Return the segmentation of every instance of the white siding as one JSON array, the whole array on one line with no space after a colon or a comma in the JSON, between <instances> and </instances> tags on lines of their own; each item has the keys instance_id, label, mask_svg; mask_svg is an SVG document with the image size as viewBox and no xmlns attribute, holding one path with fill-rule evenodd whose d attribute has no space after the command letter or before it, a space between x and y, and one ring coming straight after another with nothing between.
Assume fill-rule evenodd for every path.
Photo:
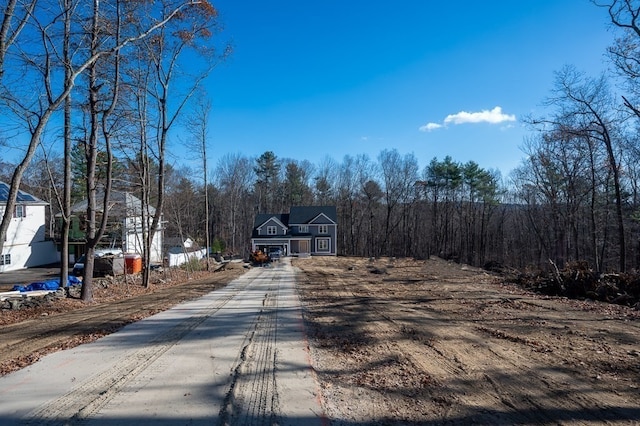
<instances>
[{"instance_id":1,"label":"white siding","mask_svg":"<svg viewBox=\"0 0 640 426\"><path fill-rule=\"evenodd\" d=\"M5 271L10 271L53 263L59 260L59 255L53 242L49 241L45 241L45 217L46 207L43 205L26 205L26 215L21 218L13 218L10 223L2 254L4 255L9 254L11 259L11 263L7 265L0 265L0 272ZM4 212L4 205L2 208Z\"/></svg>"},{"instance_id":2,"label":"white siding","mask_svg":"<svg viewBox=\"0 0 640 426\"><path fill-rule=\"evenodd\" d=\"M125 228L123 238L125 245L124 249L126 253L132 253L143 254L143 246L142 221L140 216L127 218L125 221ZM163 232L160 226L156 231L151 245L150 262L155 263L159 263L163 261L162 250L162 244ZM149 218L149 223L151 222L151 218Z\"/></svg>"}]
</instances>

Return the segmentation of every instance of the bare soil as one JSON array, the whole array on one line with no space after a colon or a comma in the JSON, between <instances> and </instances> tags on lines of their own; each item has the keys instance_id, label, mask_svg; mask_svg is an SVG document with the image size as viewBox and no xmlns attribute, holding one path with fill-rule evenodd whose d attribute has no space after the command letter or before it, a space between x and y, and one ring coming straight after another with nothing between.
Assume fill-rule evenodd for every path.
<instances>
[{"instance_id":1,"label":"bare soil","mask_svg":"<svg viewBox=\"0 0 640 426\"><path fill-rule=\"evenodd\" d=\"M441 260L333 258L294 259L293 263L299 270L298 290L303 303L312 360L327 417L333 425L430 424L640 424L640 311L623 306L538 295L506 283L496 274ZM244 272L241 264L213 274L181 274L157 277L149 290L136 283L108 280L96 286L94 303L87 305L72 299L59 300L38 309L0 312L0 375L25 367L47 353L91 341L122 326L222 286Z\"/></svg>"},{"instance_id":2,"label":"bare soil","mask_svg":"<svg viewBox=\"0 0 640 426\"><path fill-rule=\"evenodd\" d=\"M537 295L503 283L499 277L477 269L436 259L421 261L398 259L312 258L293 262L305 274L299 289L304 305L313 359L328 417L340 424L640 424L640 312L631 308L598 302L573 300Z\"/></svg>"}]
</instances>

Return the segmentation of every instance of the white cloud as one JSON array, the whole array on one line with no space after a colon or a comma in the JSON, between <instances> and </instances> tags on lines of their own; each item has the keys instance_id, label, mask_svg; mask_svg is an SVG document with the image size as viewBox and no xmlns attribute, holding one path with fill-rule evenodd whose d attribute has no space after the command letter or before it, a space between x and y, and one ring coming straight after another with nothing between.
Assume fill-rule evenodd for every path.
<instances>
[{"instance_id":1,"label":"white cloud","mask_svg":"<svg viewBox=\"0 0 640 426\"><path fill-rule=\"evenodd\" d=\"M443 127L443 125L436 123L429 123L425 125L420 127L419 130L425 132L427 132Z\"/></svg>"},{"instance_id":2,"label":"white cloud","mask_svg":"<svg viewBox=\"0 0 640 426\"><path fill-rule=\"evenodd\" d=\"M503 114L501 107L497 106L491 110L485 110L478 112L474 112L470 113L465 111L462 111L456 114L452 114L447 116L444 121L445 124L451 123L455 124L476 123L481 123L483 122L493 124L499 124L499 123L516 121L515 115Z\"/></svg>"},{"instance_id":3,"label":"white cloud","mask_svg":"<svg viewBox=\"0 0 640 426\"><path fill-rule=\"evenodd\" d=\"M448 124L452 124L456 125L470 123L484 123L497 124L516 121L515 115L511 114L504 114L501 107L497 106L491 110L483 110L479 112L470 112L462 111L455 114L448 115L441 124L431 122L420 127L419 130L425 132L429 132L447 126Z\"/></svg>"}]
</instances>

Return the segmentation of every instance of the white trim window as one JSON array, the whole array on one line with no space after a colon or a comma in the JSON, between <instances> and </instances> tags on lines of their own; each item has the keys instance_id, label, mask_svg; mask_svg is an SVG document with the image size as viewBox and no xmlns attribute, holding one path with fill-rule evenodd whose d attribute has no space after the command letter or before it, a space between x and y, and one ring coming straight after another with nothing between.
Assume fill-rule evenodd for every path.
<instances>
[{"instance_id":1,"label":"white trim window","mask_svg":"<svg viewBox=\"0 0 640 426\"><path fill-rule=\"evenodd\" d=\"M328 225L318 225L318 233L321 234L328 234Z\"/></svg>"},{"instance_id":2,"label":"white trim window","mask_svg":"<svg viewBox=\"0 0 640 426\"><path fill-rule=\"evenodd\" d=\"M316 244L317 252L329 252L330 250L330 239L328 238L320 238L316 239Z\"/></svg>"},{"instance_id":3,"label":"white trim window","mask_svg":"<svg viewBox=\"0 0 640 426\"><path fill-rule=\"evenodd\" d=\"M13 218L22 218L26 217L26 206L21 204L17 204L15 207L14 214Z\"/></svg>"},{"instance_id":4,"label":"white trim window","mask_svg":"<svg viewBox=\"0 0 640 426\"><path fill-rule=\"evenodd\" d=\"M270 236L277 235L277 227L275 226L267 226L266 229L266 234Z\"/></svg>"},{"instance_id":5,"label":"white trim window","mask_svg":"<svg viewBox=\"0 0 640 426\"><path fill-rule=\"evenodd\" d=\"M5 255L0 255L0 265L10 265L11 263L11 254L3 254Z\"/></svg>"},{"instance_id":6,"label":"white trim window","mask_svg":"<svg viewBox=\"0 0 640 426\"><path fill-rule=\"evenodd\" d=\"M299 225L298 230L301 233L308 233L309 229L308 230L308 225Z\"/></svg>"}]
</instances>

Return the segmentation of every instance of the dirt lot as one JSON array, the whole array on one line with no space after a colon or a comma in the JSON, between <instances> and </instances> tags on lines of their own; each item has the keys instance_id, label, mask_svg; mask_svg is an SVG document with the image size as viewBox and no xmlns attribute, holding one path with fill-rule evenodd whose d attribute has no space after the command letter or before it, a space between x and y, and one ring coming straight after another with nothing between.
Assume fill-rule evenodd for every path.
<instances>
[{"instance_id":1,"label":"dirt lot","mask_svg":"<svg viewBox=\"0 0 640 426\"><path fill-rule=\"evenodd\" d=\"M483 271L435 259L426 261L316 258L294 262L307 275L299 289L305 305L313 357L329 418L343 419L345 424L640 424L640 312L625 307L532 295L512 286L502 284L500 279Z\"/></svg>"},{"instance_id":2,"label":"dirt lot","mask_svg":"<svg viewBox=\"0 0 640 426\"><path fill-rule=\"evenodd\" d=\"M299 291L304 304L312 358L319 382L326 414L336 425L407 424L640 424L640 312L628 308L596 302L578 301L534 295L501 282L501 278L476 269L434 259L426 261L380 259L372 260L340 257L300 259L292 263L303 271L299 276ZM209 276L185 281L184 275L158 281L149 291L131 283L107 282L96 289L96 303L86 306L75 300L56 301L49 307L18 314L7 311L0 312L0 374L23 367L48 352L92 340L123 325L219 287L244 271L238 266Z\"/></svg>"}]
</instances>

